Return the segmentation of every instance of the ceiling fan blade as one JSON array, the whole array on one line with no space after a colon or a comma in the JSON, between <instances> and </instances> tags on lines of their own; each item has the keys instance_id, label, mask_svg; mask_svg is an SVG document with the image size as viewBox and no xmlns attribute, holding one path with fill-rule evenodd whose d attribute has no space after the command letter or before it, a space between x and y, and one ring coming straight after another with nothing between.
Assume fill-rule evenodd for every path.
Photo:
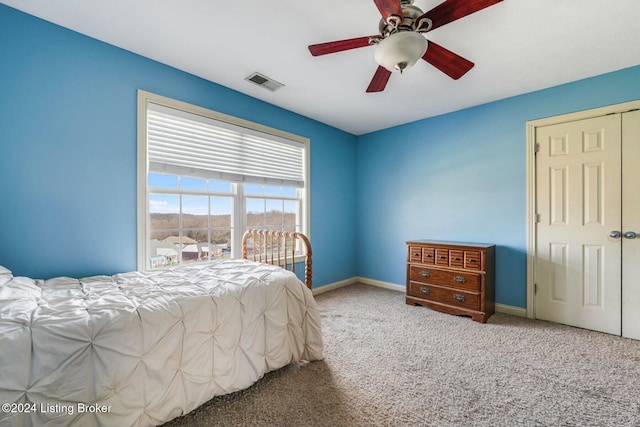
<instances>
[{"instance_id":1,"label":"ceiling fan blade","mask_svg":"<svg viewBox=\"0 0 640 427\"><path fill-rule=\"evenodd\" d=\"M378 68L375 73L366 91L367 93L376 92L380 92L384 90L389 79L391 74L391 72L382 66L378 66Z\"/></svg>"},{"instance_id":2,"label":"ceiling fan blade","mask_svg":"<svg viewBox=\"0 0 640 427\"><path fill-rule=\"evenodd\" d=\"M397 16L401 22L404 18L404 16L401 5L400 0L373 0L385 21L387 23L390 16Z\"/></svg>"},{"instance_id":3,"label":"ceiling fan blade","mask_svg":"<svg viewBox=\"0 0 640 427\"><path fill-rule=\"evenodd\" d=\"M380 39L382 36L377 35L375 36L368 36L323 43L312 45L308 47L313 56L317 56L339 52L352 49L370 46L370 39Z\"/></svg>"},{"instance_id":4,"label":"ceiling fan blade","mask_svg":"<svg viewBox=\"0 0 640 427\"><path fill-rule=\"evenodd\" d=\"M421 59L423 59L453 79L457 80L469 71L474 65L474 63L452 52L447 49L429 41L427 50Z\"/></svg>"},{"instance_id":5,"label":"ceiling fan blade","mask_svg":"<svg viewBox=\"0 0 640 427\"><path fill-rule=\"evenodd\" d=\"M504 0L447 0L422 15L416 20L418 27L416 31L425 32L429 31L466 16L503 1ZM426 18L431 21L430 27L427 21L423 19Z\"/></svg>"}]
</instances>

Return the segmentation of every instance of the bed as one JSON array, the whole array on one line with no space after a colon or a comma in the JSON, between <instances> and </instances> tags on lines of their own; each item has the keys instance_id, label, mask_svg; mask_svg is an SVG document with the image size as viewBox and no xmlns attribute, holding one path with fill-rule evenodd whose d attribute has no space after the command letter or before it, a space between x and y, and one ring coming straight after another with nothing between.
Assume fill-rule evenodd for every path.
<instances>
[{"instance_id":1,"label":"bed","mask_svg":"<svg viewBox=\"0 0 640 427\"><path fill-rule=\"evenodd\" d=\"M305 273L309 275L306 287L293 272L279 267L288 264L295 268L296 263L279 258L285 249L309 244L302 234L254 230L243 238L243 258L147 271L74 279L63 277L41 280L13 276L7 269L0 269L0 426L147 426L158 425L189 412L215 396L247 388L268 372L300 360L314 361L322 358L323 346L319 313L311 292L311 249L308 245Z\"/></svg>"}]
</instances>

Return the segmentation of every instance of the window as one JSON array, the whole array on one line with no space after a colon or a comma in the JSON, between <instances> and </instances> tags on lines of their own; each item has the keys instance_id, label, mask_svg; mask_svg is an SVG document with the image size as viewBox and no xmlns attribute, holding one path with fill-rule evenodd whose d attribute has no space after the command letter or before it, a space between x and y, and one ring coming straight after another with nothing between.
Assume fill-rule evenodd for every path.
<instances>
[{"instance_id":1,"label":"window","mask_svg":"<svg viewBox=\"0 0 640 427\"><path fill-rule=\"evenodd\" d=\"M236 195L232 190L232 184L210 180L149 172L147 185L149 210L148 233L149 268L231 257L231 252L234 227L232 221Z\"/></svg>"},{"instance_id":2,"label":"window","mask_svg":"<svg viewBox=\"0 0 640 427\"><path fill-rule=\"evenodd\" d=\"M301 231L308 235L308 168L309 140L304 138L139 90L138 100L138 269L143 270L165 266L228 258L239 258L242 235L247 228L264 228L286 231Z\"/></svg>"}]
</instances>

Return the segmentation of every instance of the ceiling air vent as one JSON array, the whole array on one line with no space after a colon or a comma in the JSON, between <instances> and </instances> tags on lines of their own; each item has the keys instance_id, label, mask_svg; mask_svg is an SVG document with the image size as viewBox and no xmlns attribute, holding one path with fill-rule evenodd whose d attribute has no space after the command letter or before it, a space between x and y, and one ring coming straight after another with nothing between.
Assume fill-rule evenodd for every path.
<instances>
[{"instance_id":1,"label":"ceiling air vent","mask_svg":"<svg viewBox=\"0 0 640 427\"><path fill-rule=\"evenodd\" d=\"M284 84L278 82L268 77L256 72L252 73L252 74L245 78L245 80L249 81L267 89L271 91L275 91L284 86Z\"/></svg>"}]
</instances>

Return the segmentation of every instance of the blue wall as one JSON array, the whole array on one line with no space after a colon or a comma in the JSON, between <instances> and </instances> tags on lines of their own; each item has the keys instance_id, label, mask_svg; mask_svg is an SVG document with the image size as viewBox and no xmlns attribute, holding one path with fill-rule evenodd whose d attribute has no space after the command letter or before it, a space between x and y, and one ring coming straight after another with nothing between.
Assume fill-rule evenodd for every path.
<instances>
[{"instance_id":1,"label":"blue wall","mask_svg":"<svg viewBox=\"0 0 640 427\"><path fill-rule=\"evenodd\" d=\"M60 275L79 276L116 273L136 269L136 90L142 89L311 138L311 236L314 247L314 284L318 286L356 276L355 240L343 238L356 228L356 162L357 138L352 135L145 58L33 17L0 4L0 263L19 275L44 278Z\"/></svg>"},{"instance_id":2,"label":"blue wall","mask_svg":"<svg viewBox=\"0 0 640 427\"><path fill-rule=\"evenodd\" d=\"M496 278L496 302L519 307L526 307L526 121L640 99L640 66L519 96L361 136L358 142L358 275L401 285L405 280L406 241L420 238L491 243L497 244Z\"/></svg>"},{"instance_id":3,"label":"blue wall","mask_svg":"<svg viewBox=\"0 0 640 427\"><path fill-rule=\"evenodd\" d=\"M58 275L83 276L133 270L136 266L136 90L141 89L226 113L311 138L311 231L314 250L314 285L319 286L358 276L399 284L405 283L405 240L423 238L497 243L497 303L522 307L526 306L526 144L525 123L529 120L640 99L640 66L357 137L172 68L0 5L0 263L21 275L46 278Z\"/></svg>"}]
</instances>

